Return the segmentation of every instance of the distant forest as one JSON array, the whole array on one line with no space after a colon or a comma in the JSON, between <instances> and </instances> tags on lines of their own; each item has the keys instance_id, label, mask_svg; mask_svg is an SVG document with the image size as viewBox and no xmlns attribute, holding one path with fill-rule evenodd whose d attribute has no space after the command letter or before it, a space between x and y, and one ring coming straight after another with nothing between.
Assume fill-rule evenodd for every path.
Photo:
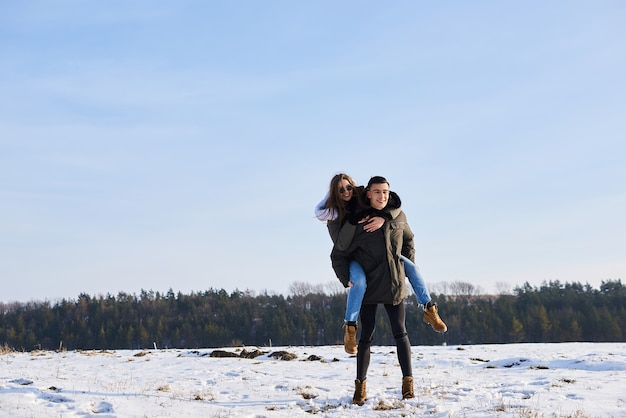
<instances>
[{"instance_id":1,"label":"distant forest","mask_svg":"<svg viewBox=\"0 0 626 418\"><path fill-rule=\"evenodd\" d=\"M326 293L321 286L312 286L305 283L295 283L290 286L290 296L242 291L211 290L188 294L169 292L142 291L139 295L120 292L116 295L96 296L81 294L74 300L63 300L53 303L42 301L0 303L0 345L22 351L38 349L99 349L184 348L205 348L231 346L252 346L327 345L342 344L346 293L341 289ZM618 281L603 281L599 289L577 283L545 282L539 287L532 287L527 283L511 292L495 295L481 295L470 283L454 282L451 294L431 294L439 307L439 313L448 326L448 333L438 335L422 321L422 312L412 296L407 301L407 327L412 345L515 343L526 342L624 342L626 322L626 287ZM384 309L379 308L375 343L379 345L394 345Z\"/></svg>"}]
</instances>

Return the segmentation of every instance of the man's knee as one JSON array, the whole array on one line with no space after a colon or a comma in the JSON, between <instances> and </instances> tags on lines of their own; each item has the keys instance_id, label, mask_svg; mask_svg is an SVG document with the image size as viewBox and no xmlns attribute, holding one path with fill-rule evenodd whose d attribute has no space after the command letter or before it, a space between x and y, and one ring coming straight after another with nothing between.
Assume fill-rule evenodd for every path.
<instances>
[{"instance_id":1,"label":"man's knee","mask_svg":"<svg viewBox=\"0 0 626 418\"><path fill-rule=\"evenodd\" d=\"M365 340L362 337L359 341L359 347L364 348L370 347L373 341L373 339Z\"/></svg>"},{"instance_id":2,"label":"man's knee","mask_svg":"<svg viewBox=\"0 0 626 418\"><path fill-rule=\"evenodd\" d=\"M403 333L394 334L394 339L396 340L400 340L407 337L408 335L408 333L406 332L401 332Z\"/></svg>"}]
</instances>

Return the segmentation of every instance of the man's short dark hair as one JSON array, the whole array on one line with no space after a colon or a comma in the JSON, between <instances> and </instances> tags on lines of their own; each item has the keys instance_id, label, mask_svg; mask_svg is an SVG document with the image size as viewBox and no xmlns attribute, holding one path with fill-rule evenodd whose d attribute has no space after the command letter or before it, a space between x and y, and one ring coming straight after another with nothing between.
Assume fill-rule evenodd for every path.
<instances>
[{"instance_id":1,"label":"man's short dark hair","mask_svg":"<svg viewBox=\"0 0 626 418\"><path fill-rule=\"evenodd\" d=\"M387 183L385 184L389 185L389 183L385 177L379 176L372 176L368 182L367 186L367 190L369 190L372 184L380 184Z\"/></svg>"}]
</instances>

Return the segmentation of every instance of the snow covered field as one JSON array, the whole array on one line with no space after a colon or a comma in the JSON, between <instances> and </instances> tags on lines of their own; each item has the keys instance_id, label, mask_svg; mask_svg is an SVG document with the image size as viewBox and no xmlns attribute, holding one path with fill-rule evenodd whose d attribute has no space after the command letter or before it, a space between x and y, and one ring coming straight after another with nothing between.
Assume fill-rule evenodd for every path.
<instances>
[{"instance_id":1,"label":"snow covered field","mask_svg":"<svg viewBox=\"0 0 626 418\"><path fill-rule=\"evenodd\" d=\"M0 417L284 417L355 417L416 416L450 417L626 417L626 343L562 343L459 346L413 346L413 359L416 399L400 401L401 375L393 346L374 347L368 379L368 400L362 408L351 404L355 371L355 358L343 353L343 346L203 349L196 350L92 351L9 353L0 355ZM210 357L224 351L237 354L248 353L249 357ZM288 361L288 354L297 357Z\"/></svg>"}]
</instances>

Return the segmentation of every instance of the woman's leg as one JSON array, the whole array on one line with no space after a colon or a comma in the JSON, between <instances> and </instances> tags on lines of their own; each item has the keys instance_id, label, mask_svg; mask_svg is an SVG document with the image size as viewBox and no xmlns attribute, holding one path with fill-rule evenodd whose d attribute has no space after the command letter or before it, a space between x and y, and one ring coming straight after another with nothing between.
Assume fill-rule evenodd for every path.
<instances>
[{"instance_id":1,"label":"woman's leg","mask_svg":"<svg viewBox=\"0 0 626 418\"><path fill-rule=\"evenodd\" d=\"M349 266L350 270L350 280L353 284L353 286L349 288L348 292L346 308L345 321L349 323L356 323L366 289L366 279L365 272L357 261L351 261Z\"/></svg>"},{"instance_id":2,"label":"woman's leg","mask_svg":"<svg viewBox=\"0 0 626 418\"><path fill-rule=\"evenodd\" d=\"M426 286L425 282L420 273L418 268L411 260L406 257L401 255L400 258L403 262L406 275L407 276L416 296L418 304L426 305L431 299L429 292Z\"/></svg>"},{"instance_id":3,"label":"woman's leg","mask_svg":"<svg viewBox=\"0 0 626 418\"><path fill-rule=\"evenodd\" d=\"M443 333L447 331L447 325L440 319L438 312L438 308L435 303L432 303L430 295L417 266L409 259L401 255L400 257L404 264L405 272L414 290L418 304L422 304L424 308L424 315L423 319L425 323L429 324L436 332Z\"/></svg>"},{"instance_id":4,"label":"woman's leg","mask_svg":"<svg viewBox=\"0 0 626 418\"><path fill-rule=\"evenodd\" d=\"M362 305L360 312L361 318L361 334L358 346L357 359L357 380L363 382L366 378L366 377L370 362L370 349L375 330L377 304L368 305Z\"/></svg>"}]
</instances>

